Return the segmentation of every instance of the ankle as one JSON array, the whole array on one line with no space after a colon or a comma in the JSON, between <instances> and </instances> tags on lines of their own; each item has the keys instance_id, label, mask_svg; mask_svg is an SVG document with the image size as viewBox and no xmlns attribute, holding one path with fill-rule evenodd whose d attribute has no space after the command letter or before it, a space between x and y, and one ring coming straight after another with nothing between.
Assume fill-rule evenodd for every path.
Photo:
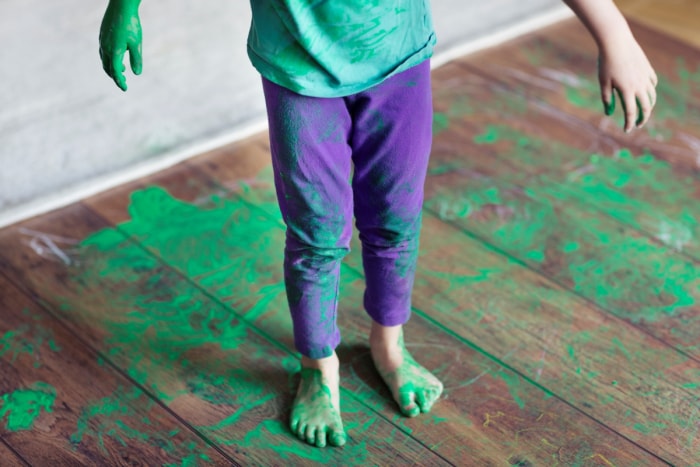
<instances>
[{"instance_id":1,"label":"ankle","mask_svg":"<svg viewBox=\"0 0 700 467\"><path fill-rule=\"evenodd\" d=\"M321 371L323 374L330 373L337 373L339 369L339 360L336 353L334 351L331 356L319 359L313 359L302 355L301 362L302 368L316 369Z\"/></svg>"},{"instance_id":2,"label":"ankle","mask_svg":"<svg viewBox=\"0 0 700 467\"><path fill-rule=\"evenodd\" d=\"M373 350L392 350L399 349L403 340L402 325L392 326L385 326L373 321L369 339L370 347Z\"/></svg>"}]
</instances>

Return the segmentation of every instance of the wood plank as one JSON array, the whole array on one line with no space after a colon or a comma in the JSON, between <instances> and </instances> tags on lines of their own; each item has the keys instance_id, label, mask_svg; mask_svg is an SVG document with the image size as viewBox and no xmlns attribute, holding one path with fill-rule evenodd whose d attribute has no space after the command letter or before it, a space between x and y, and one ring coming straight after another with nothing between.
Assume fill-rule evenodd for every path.
<instances>
[{"instance_id":1,"label":"wood plank","mask_svg":"<svg viewBox=\"0 0 700 467\"><path fill-rule=\"evenodd\" d=\"M696 276L697 262L673 251L680 249L692 255L700 246L694 235L700 215L695 202L700 184L677 167L669 166L652 155L620 151L612 155L592 154L579 148L587 139L572 132L564 138L548 137L549 129L557 126L556 120L533 107L528 110L526 127L514 119L503 121L502 112L482 112L475 118L482 127L475 127L470 116L451 116L454 130L448 129L436 135L425 204L437 213L480 235L563 284L571 287L616 313L644 326L655 335L697 357L700 350L696 337L700 329L700 321L696 316L696 292L692 286ZM436 105L444 110L448 95L479 99L483 108L500 109L508 98L493 91L490 79L471 75L467 78L449 77L460 72L453 67L451 76L446 70L436 82L450 84ZM580 272L592 266L591 260L599 261L606 271L608 287L583 279ZM505 238L508 232L528 232L513 238ZM565 261L559 258L566 248L575 249L567 252ZM645 240L639 230L656 240Z\"/></svg>"},{"instance_id":2,"label":"wood plank","mask_svg":"<svg viewBox=\"0 0 700 467\"><path fill-rule=\"evenodd\" d=\"M694 431L678 449L665 447L676 434L685 433L700 416L694 409L699 399L690 392L698 376L697 364L621 321L613 319L552 283L520 266L511 268L509 260L489 252L482 246L457 231L450 233L434 218L427 214L415 294L414 301L420 309L430 310L424 317L436 315L437 320L494 356L509 356L508 363L532 380L542 375L543 355L550 351L559 356L545 362L552 377L536 381L578 408L655 452L684 459L697 447ZM478 277L483 269L480 265L495 264L494 271L511 270L510 287L513 291L510 297L501 291L503 275L483 283L476 280L473 285L483 291L478 298L469 298L469 294L461 294L455 299L450 298L452 289L459 289L473 277ZM656 390L677 396L677 406L666 407L664 398L659 398L649 404L636 393L627 398L611 381L630 387L643 388L650 384ZM677 425L668 427L658 422L664 428L649 438L646 426L655 422L647 413L662 410L674 415ZM622 379L617 375L619 366L627 367L627 355L618 348L633 349L641 358L639 368L632 365ZM558 291L543 310L537 313L537 300L550 289ZM209 174L225 176L221 183L238 178L232 163L228 170L219 169ZM580 365L572 368L572 351L586 362L596 362L585 373ZM496 316L488 317L482 329L472 329L475 317L488 311ZM441 269L440 264L450 268L465 262L473 267L469 274ZM660 382L643 380L643 374L659 374L671 367ZM611 376L610 381L589 381L597 373ZM454 317L471 309L471 314L465 323ZM475 249L484 252L479 261L470 259ZM559 337L553 349L548 348L552 340L549 330ZM534 295L526 304L520 304L521 296ZM573 310L582 317L575 321L567 310ZM683 420L686 415L690 416L690 426ZM521 329L511 323L526 323ZM452 184L441 182L441 186L449 188ZM562 321L559 331L557 325L552 321ZM343 320L344 328L352 326ZM593 339L589 345L584 339ZM497 326L499 330L492 329L488 326Z\"/></svg>"},{"instance_id":3,"label":"wood plank","mask_svg":"<svg viewBox=\"0 0 700 467\"><path fill-rule=\"evenodd\" d=\"M407 428L412 435L450 461L459 464L466 454L477 463L500 462L524 459L533 462L551 462L554 458L565 464L577 457L601 458L624 464L643 457L650 465L659 461L555 398L549 398L547 393L521 379L518 375L419 318L413 319L407 331L422 342L416 347L427 366L435 368L448 386L446 400L438 405L430 416L407 420L400 417L367 358L366 338L370 323L365 314L357 310L363 291L361 276L349 267L343 273L339 321L345 339L340 349L343 385L384 416L400 426ZM252 264L256 258L274 258L274 261L262 260L255 265L255 273L241 274L240 266L218 267L226 272L217 283L205 283L193 275L195 281L225 303L235 303L234 310L249 319L267 335L284 336L276 338L292 349L291 331L282 283L281 260L283 232L276 219L270 218L268 224L260 226L258 235L273 238L262 249L256 244L235 247L223 239L217 241L207 234L195 235L217 245L217 250L229 250L232 264L240 260L240 256L250 256ZM193 164L210 167L209 173L220 175L215 185L191 172L185 175L173 173L157 181L173 197L201 205L204 193L212 191L218 194L217 187L234 186L237 180L264 179L267 175L255 177L256 168L250 169L247 158L259 159L258 149L254 147L249 151L234 149L200 157ZM133 221L121 225L167 262L185 272L180 253L165 248L161 242L153 242L145 232L132 226ZM131 187L124 187L121 194L112 193L113 201L102 197L85 201L100 213L114 212L113 206L123 205L123 199L138 199L137 194L130 194ZM270 184L256 183L254 188L242 194L250 199L268 199L273 195ZM193 243L188 244L188 257L201 258L208 254L199 253L203 246ZM511 393L512 383L523 389L518 397L527 402L525 407L514 401ZM154 230L168 228L167 215L152 219ZM267 292L247 302L240 299L256 289ZM504 417L496 431L490 420L491 416ZM547 413L566 414L556 419L547 417ZM192 192L191 186L201 185L202 193ZM183 178L189 179L189 185L180 191ZM266 303L265 310L259 310L258 303ZM169 212L164 206L153 212ZM444 442L447 440L463 440L458 443ZM244 218L255 218L253 213ZM188 268L198 270L189 263Z\"/></svg>"},{"instance_id":4,"label":"wood plank","mask_svg":"<svg viewBox=\"0 0 700 467\"><path fill-rule=\"evenodd\" d=\"M297 358L274 341L276 337L259 333L166 266L81 205L76 205L0 232L0 268L49 306L76 333L81 335L112 362L145 387L172 411L221 448L229 456L244 465L273 463L280 459L286 464L351 462L364 465L367 458L379 464L398 464L445 465L444 461L353 399L347 397L344 405L351 442L342 449L319 450L301 443L286 428L298 363ZM187 271L196 275L195 251L210 268L217 257L187 246L210 241L202 237L168 238L169 233L147 225L150 215L161 211L164 192L157 191L133 195L138 208L131 213L151 235L167 241L168 248L188 252L184 262L193 266ZM184 233L188 224L200 227L206 222L220 234L227 221L243 220L242 215L227 207L213 219L182 203L168 205L172 226ZM39 236L38 232L55 239L64 238L84 240L67 248L58 241L51 256L40 256L26 244ZM223 244L218 242L209 245L224 254Z\"/></svg>"},{"instance_id":5,"label":"wood plank","mask_svg":"<svg viewBox=\"0 0 700 467\"><path fill-rule=\"evenodd\" d=\"M230 461L205 443L140 389L110 367L100 363L101 358L0 274L0 307L3 311L3 318L0 322L0 372L3 376L0 381L2 423L0 427L0 436L26 460L37 465L53 465L126 464L136 459L148 465L167 463L196 463L205 461L214 465L230 465Z\"/></svg>"},{"instance_id":6,"label":"wood plank","mask_svg":"<svg viewBox=\"0 0 700 467\"><path fill-rule=\"evenodd\" d=\"M669 0L662 2L650 0L617 0L616 3L621 10L623 14L636 22L643 23L650 27L660 30L671 36L700 48L700 3L694 0Z\"/></svg>"},{"instance_id":7,"label":"wood plank","mask_svg":"<svg viewBox=\"0 0 700 467\"><path fill-rule=\"evenodd\" d=\"M504 355L503 361L534 382L648 450L677 465L695 465L700 442L696 425L700 419L700 399L696 390L700 373L700 365L654 338L595 307L514 260L499 254L456 228L450 236L443 228L444 224L431 216L424 216L424 231L431 234L424 237L414 295L414 307L490 355ZM439 230L443 232L438 238L434 233Z\"/></svg>"},{"instance_id":8,"label":"wood plank","mask_svg":"<svg viewBox=\"0 0 700 467\"><path fill-rule=\"evenodd\" d=\"M570 20L535 33L524 36L494 50L483 51L456 61L473 73L482 74L491 81L494 91L510 94L510 99L500 107L509 124L529 127L564 142L567 135L588 136L587 145L581 149L601 151L626 147L638 151L647 148L673 165L692 171L697 170L696 155L699 141L697 127L700 122L700 52L641 26L634 25L635 33L655 67L659 80L657 102L652 118L645 128L624 136L621 130L621 108L618 102L615 118L604 117L596 73L597 52L585 29L576 20ZM472 95L470 121L479 125L481 116L493 110ZM534 109L550 115L554 122L553 126L541 127L525 118ZM440 100L442 89L437 86L436 101ZM453 113L459 113L460 108L451 108Z\"/></svg>"},{"instance_id":9,"label":"wood plank","mask_svg":"<svg viewBox=\"0 0 700 467\"><path fill-rule=\"evenodd\" d=\"M8 446L3 439L3 442L0 442L0 457L3 461L3 466L12 467L24 467L29 465L22 459L13 451Z\"/></svg>"}]
</instances>

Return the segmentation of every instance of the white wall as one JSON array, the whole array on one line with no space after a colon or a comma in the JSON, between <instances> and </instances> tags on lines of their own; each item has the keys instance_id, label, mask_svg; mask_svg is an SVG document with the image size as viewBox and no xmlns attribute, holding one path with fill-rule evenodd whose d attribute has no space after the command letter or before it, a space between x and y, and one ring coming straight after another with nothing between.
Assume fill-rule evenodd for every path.
<instances>
[{"instance_id":1,"label":"white wall","mask_svg":"<svg viewBox=\"0 0 700 467\"><path fill-rule=\"evenodd\" d=\"M140 12L144 33L144 72L139 78L127 73L128 93L121 92L102 71L98 53L98 31L106 0L92 2L73 0L0 0L0 107L0 226L169 164L203 148L230 140L235 132L262 128L264 109L259 77L247 60L245 42L251 13L247 0L210 0L203 2L172 0L167 2L143 1ZM506 29L514 24L562 8L560 0L433 0L434 16L439 41L437 54L465 42Z\"/></svg>"}]
</instances>

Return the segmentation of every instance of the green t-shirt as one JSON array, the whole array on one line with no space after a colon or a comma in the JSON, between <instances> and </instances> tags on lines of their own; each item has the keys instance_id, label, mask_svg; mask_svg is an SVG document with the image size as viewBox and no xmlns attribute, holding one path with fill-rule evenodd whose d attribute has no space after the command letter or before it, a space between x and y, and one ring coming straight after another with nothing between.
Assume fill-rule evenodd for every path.
<instances>
[{"instance_id":1,"label":"green t-shirt","mask_svg":"<svg viewBox=\"0 0 700 467\"><path fill-rule=\"evenodd\" d=\"M436 40L432 22L429 0L251 0L253 17L248 39L248 55L255 68L268 80L301 94L319 97L338 97L359 92L377 84L393 74L403 71L430 57Z\"/></svg>"}]
</instances>

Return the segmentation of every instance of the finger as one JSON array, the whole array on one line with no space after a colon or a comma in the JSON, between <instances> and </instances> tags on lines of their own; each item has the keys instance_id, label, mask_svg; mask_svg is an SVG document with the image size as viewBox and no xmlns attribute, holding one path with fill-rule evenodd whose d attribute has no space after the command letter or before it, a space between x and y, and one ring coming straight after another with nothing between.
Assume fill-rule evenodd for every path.
<instances>
[{"instance_id":1,"label":"finger","mask_svg":"<svg viewBox=\"0 0 700 467\"><path fill-rule=\"evenodd\" d=\"M603 102L605 115L609 116L614 113L615 105L615 99L611 82L608 80L601 83L601 94Z\"/></svg>"},{"instance_id":2,"label":"finger","mask_svg":"<svg viewBox=\"0 0 700 467\"><path fill-rule=\"evenodd\" d=\"M655 72L652 72L651 79L652 84L655 86L659 85L658 84L658 77Z\"/></svg>"},{"instance_id":3,"label":"finger","mask_svg":"<svg viewBox=\"0 0 700 467\"><path fill-rule=\"evenodd\" d=\"M130 44L128 48L129 52L130 62L131 68L134 74L139 75L142 71L142 45L140 41L135 44Z\"/></svg>"},{"instance_id":4,"label":"finger","mask_svg":"<svg viewBox=\"0 0 700 467\"><path fill-rule=\"evenodd\" d=\"M127 89L126 80L124 75L125 67L123 63L124 55L124 51L118 51L113 55L112 64L112 73L111 75L118 87L124 91L128 90Z\"/></svg>"},{"instance_id":5,"label":"finger","mask_svg":"<svg viewBox=\"0 0 700 467\"><path fill-rule=\"evenodd\" d=\"M101 47L99 51L103 69L107 75L108 75L111 79L113 75L112 72L112 67L111 62L108 58L107 59L108 55Z\"/></svg>"},{"instance_id":6,"label":"finger","mask_svg":"<svg viewBox=\"0 0 700 467\"><path fill-rule=\"evenodd\" d=\"M657 97L656 89L654 87L650 87L647 93L649 96L650 101L652 108L656 105Z\"/></svg>"},{"instance_id":7,"label":"finger","mask_svg":"<svg viewBox=\"0 0 700 467\"><path fill-rule=\"evenodd\" d=\"M652 105L650 101L647 93L642 93L636 98L639 109L639 113L636 124L637 128L640 128L644 126L648 120L651 114L652 109Z\"/></svg>"},{"instance_id":8,"label":"finger","mask_svg":"<svg viewBox=\"0 0 700 467\"><path fill-rule=\"evenodd\" d=\"M627 92L622 92L618 90L620 94L620 99L623 105L624 113L625 117L624 132L630 132L632 129L637 116L637 109L636 100L634 94Z\"/></svg>"}]
</instances>

